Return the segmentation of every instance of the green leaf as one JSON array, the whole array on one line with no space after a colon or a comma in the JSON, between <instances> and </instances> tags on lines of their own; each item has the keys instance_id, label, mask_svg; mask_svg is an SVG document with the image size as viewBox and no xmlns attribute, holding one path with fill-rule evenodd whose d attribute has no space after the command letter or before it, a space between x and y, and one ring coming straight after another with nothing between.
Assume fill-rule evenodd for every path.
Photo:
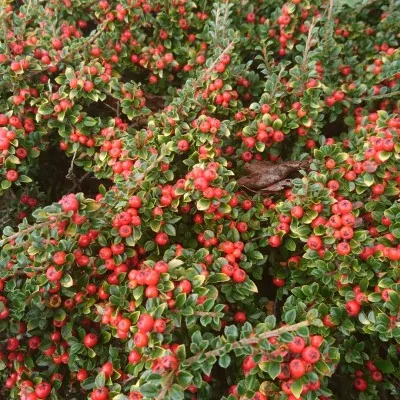
<instances>
[{"instance_id":1,"label":"green leaf","mask_svg":"<svg viewBox=\"0 0 400 400\"><path fill-rule=\"evenodd\" d=\"M281 371L281 363L279 362L270 361L266 362L262 362L259 366L261 370L268 373L273 380L278 376Z\"/></svg>"},{"instance_id":2,"label":"green leaf","mask_svg":"<svg viewBox=\"0 0 400 400\"><path fill-rule=\"evenodd\" d=\"M285 247L290 251L295 251L296 249L296 242L291 238L287 237L285 240Z\"/></svg>"},{"instance_id":3,"label":"green leaf","mask_svg":"<svg viewBox=\"0 0 400 400\"><path fill-rule=\"evenodd\" d=\"M184 393L183 388L182 388L177 384L173 384L168 393L171 400L183 400L184 398Z\"/></svg>"},{"instance_id":4,"label":"green leaf","mask_svg":"<svg viewBox=\"0 0 400 400\"><path fill-rule=\"evenodd\" d=\"M3 180L1 183L1 188L4 190L8 189L11 185L11 182L7 180Z\"/></svg>"},{"instance_id":5,"label":"green leaf","mask_svg":"<svg viewBox=\"0 0 400 400\"><path fill-rule=\"evenodd\" d=\"M165 233L169 236L176 236L176 232L175 228L172 224L166 223L168 224L165 224L163 229Z\"/></svg>"},{"instance_id":6,"label":"green leaf","mask_svg":"<svg viewBox=\"0 0 400 400\"><path fill-rule=\"evenodd\" d=\"M364 183L369 187L373 185L375 181L373 175L368 173L365 173L364 178Z\"/></svg>"},{"instance_id":7,"label":"green leaf","mask_svg":"<svg viewBox=\"0 0 400 400\"><path fill-rule=\"evenodd\" d=\"M199 211L207 210L210 206L211 202L210 200L203 199L199 199L201 200L198 200L196 206Z\"/></svg>"},{"instance_id":8,"label":"green leaf","mask_svg":"<svg viewBox=\"0 0 400 400\"><path fill-rule=\"evenodd\" d=\"M258 289L254 282L247 277L246 278L245 282L242 283L243 287L251 292L256 293L258 293Z\"/></svg>"},{"instance_id":9,"label":"green leaf","mask_svg":"<svg viewBox=\"0 0 400 400\"><path fill-rule=\"evenodd\" d=\"M75 74L73 69L71 67L67 67L65 71L65 75L68 80L69 81L70 81L75 78Z\"/></svg>"},{"instance_id":10,"label":"green leaf","mask_svg":"<svg viewBox=\"0 0 400 400\"><path fill-rule=\"evenodd\" d=\"M106 380L104 372L101 372L96 376L95 381L95 387L100 388L100 387L104 387L105 385Z\"/></svg>"},{"instance_id":11,"label":"green leaf","mask_svg":"<svg viewBox=\"0 0 400 400\"><path fill-rule=\"evenodd\" d=\"M184 261L183 261L179 259L176 258L172 260L168 263L168 267L172 269L184 264Z\"/></svg>"},{"instance_id":12,"label":"green leaf","mask_svg":"<svg viewBox=\"0 0 400 400\"><path fill-rule=\"evenodd\" d=\"M83 120L83 124L86 126L91 127L96 125L97 123L97 122L94 118L90 117L85 117Z\"/></svg>"},{"instance_id":13,"label":"green leaf","mask_svg":"<svg viewBox=\"0 0 400 400\"><path fill-rule=\"evenodd\" d=\"M29 177L25 175L20 175L19 177L19 181L23 183L28 183L32 182L32 179Z\"/></svg>"},{"instance_id":14,"label":"green leaf","mask_svg":"<svg viewBox=\"0 0 400 400\"><path fill-rule=\"evenodd\" d=\"M387 360L377 359L379 360L375 360L375 363L376 365L382 373L389 374L394 372L395 370L395 368L391 361Z\"/></svg>"},{"instance_id":15,"label":"green leaf","mask_svg":"<svg viewBox=\"0 0 400 400\"><path fill-rule=\"evenodd\" d=\"M73 281L72 277L69 274L65 273L62 277L60 281L61 285L64 287L72 287L74 282Z\"/></svg>"},{"instance_id":16,"label":"green leaf","mask_svg":"<svg viewBox=\"0 0 400 400\"><path fill-rule=\"evenodd\" d=\"M180 371L177 377L177 381L180 386L184 389L185 389L191 384L193 379L193 375L186 371Z\"/></svg>"},{"instance_id":17,"label":"green leaf","mask_svg":"<svg viewBox=\"0 0 400 400\"><path fill-rule=\"evenodd\" d=\"M230 358L229 354L225 354L219 358L219 364L222 368L226 368L230 365L231 361L231 356Z\"/></svg>"},{"instance_id":18,"label":"green leaf","mask_svg":"<svg viewBox=\"0 0 400 400\"><path fill-rule=\"evenodd\" d=\"M293 394L298 400L300 397L301 393L303 389L303 385L301 380L295 380L292 385L291 388Z\"/></svg>"},{"instance_id":19,"label":"green leaf","mask_svg":"<svg viewBox=\"0 0 400 400\"><path fill-rule=\"evenodd\" d=\"M227 275L223 273L217 273L212 275L211 275L207 282L210 284L213 284L221 282L225 282L231 280L231 278Z\"/></svg>"},{"instance_id":20,"label":"green leaf","mask_svg":"<svg viewBox=\"0 0 400 400\"><path fill-rule=\"evenodd\" d=\"M293 308L292 310L290 310L284 314L284 319L286 323L290 325L294 323L296 318L296 312Z\"/></svg>"},{"instance_id":21,"label":"green leaf","mask_svg":"<svg viewBox=\"0 0 400 400\"><path fill-rule=\"evenodd\" d=\"M54 313L54 318L55 320L60 322L65 320L66 316L66 312L63 309L59 308L60 309L56 309L56 311Z\"/></svg>"},{"instance_id":22,"label":"green leaf","mask_svg":"<svg viewBox=\"0 0 400 400\"><path fill-rule=\"evenodd\" d=\"M139 389L141 393L144 397L151 398L156 398L157 394L158 394L159 390L156 385L155 385L151 383L147 383L143 385L139 387Z\"/></svg>"},{"instance_id":23,"label":"green leaf","mask_svg":"<svg viewBox=\"0 0 400 400\"><path fill-rule=\"evenodd\" d=\"M331 371L329 367L326 363L322 361L318 361L314 366L315 370L321 374L322 375L327 376L331 376Z\"/></svg>"},{"instance_id":24,"label":"green leaf","mask_svg":"<svg viewBox=\"0 0 400 400\"><path fill-rule=\"evenodd\" d=\"M49 115L53 113L54 111L54 110L53 106L47 103L42 105L38 108L38 114L45 115Z\"/></svg>"},{"instance_id":25,"label":"green leaf","mask_svg":"<svg viewBox=\"0 0 400 400\"><path fill-rule=\"evenodd\" d=\"M391 232L396 239L400 239L400 227L396 227L398 228L394 228L392 231L391 229Z\"/></svg>"}]
</instances>

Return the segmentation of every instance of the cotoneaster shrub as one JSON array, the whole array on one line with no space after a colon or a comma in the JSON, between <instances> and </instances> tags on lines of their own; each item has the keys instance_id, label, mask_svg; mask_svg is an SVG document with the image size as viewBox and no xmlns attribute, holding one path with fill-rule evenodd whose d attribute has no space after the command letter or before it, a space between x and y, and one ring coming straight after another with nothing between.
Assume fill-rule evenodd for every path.
<instances>
[{"instance_id":1,"label":"cotoneaster shrub","mask_svg":"<svg viewBox=\"0 0 400 400\"><path fill-rule=\"evenodd\" d=\"M27 400L54 399L128 400L139 399L238 399L269 400L386 399L399 397L400 306L399 107L400 92L399 9L394 1L218 1L48 1L29 0L24 2L6 1L1 5L0 80L1 219L0 296L0 364L1 398ZM43 185L41 176L56 174L56 167L43 170L43 155L57 164L60 150L71 159L66 173L73 186L55 192ZM102 180L96 196L83 189L88 175Z\"/></svg>"}]
</instances>

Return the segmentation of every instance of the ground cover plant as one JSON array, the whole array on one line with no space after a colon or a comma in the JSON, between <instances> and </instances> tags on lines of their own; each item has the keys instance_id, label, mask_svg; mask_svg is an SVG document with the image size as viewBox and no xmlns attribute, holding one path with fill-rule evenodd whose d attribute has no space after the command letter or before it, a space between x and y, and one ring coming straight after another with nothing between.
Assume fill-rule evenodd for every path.
<instances>
[{"instance_id":1,"label":"ground cover plant","mask_svg":"<svg viewBox=\"0 0 400 400\"><path fill-rule=\"evenodd\" d=\"M142 0L40 0L2 1L0 7L0 371L0 399L41 400L71 399L114 400L246 399L259 400L397 399L400 395L400 203L400 115L400 4L398 0L244 0L238 1Z\"/></svg>"}]
</instances>

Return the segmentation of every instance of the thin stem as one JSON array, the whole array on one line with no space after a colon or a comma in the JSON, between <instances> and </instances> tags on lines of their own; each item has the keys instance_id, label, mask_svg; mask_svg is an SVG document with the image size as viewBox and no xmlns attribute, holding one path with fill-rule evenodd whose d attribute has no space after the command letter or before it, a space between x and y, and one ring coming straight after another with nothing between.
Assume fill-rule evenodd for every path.
<instances>
[{"instance_id":1,"label":"thin stem","mask_svg":"<svg viewBox=\"0 0 400 400\"><path fill-rule=\"evenodd\" d=\"M265 233L264 235L257 236L251 239L250 238L250 242L254 242L265 238L266 237Z\"/></svg>"},{"instance_id":2,"label":"thin stem","mask_svg":"<svg viewBox=\"0 0 400 400\"><path fill-rule=\"evenodd\" d=\"M64 61L70 57L81 51L82 49L87 47L97 39L106 28L108 23L108 20L107 20L101 24L98 29L93 36L90 37L85 41L75 48L69 53L59 58L57 61L59 63ZM32 71L29 75L30 77L39 74L40 74L44 71Z\"/></svg>"},{"instance_id":3,"label":"thin stem","mask_svg":"<svg viewBox=\"0 0 400 400\"><path fill-rule=\"evenodd\" d=\"M361 98L362 101L372 101L381 99L385 98L389 98L393 97L398 96L400 95L400 90L398 91L392 92L379 95L376 95L368 97ZM356 100L358 101L360 99L347 98L347 100L352 101Z\"/></svg>"},{"instance_id":4,"label":"thin stem","mask_svg":"<svg viewBox=\"0 0 400 400\"><path fill-rule=\"evenodd\" d=\"M392 12L393 14L394 8L394 6L395 0L390 0L389 5L388 12L389 16Z\"/></svg>"},{"instance_id":5,"label":"thin stem","mask_svg":"<svg viewBox=\"0 0 400 400\"><path fill-rule=\"evenodd\" d=\"M235 37L222 52L214 61L206 71L201 75L199 79L195 81L196 86L201 82L205 80L208 76L214 69L216 65L226 53L230 51L234 46Z\"/></svg>"},{"instance_id":6,"label":"thin stem","mask_svg":"<svg viewBox=\"0 0 400 400\"><path fill-rule=\"evenodd\" d=\"M268 53L267 48L265 43L263 43L262 53L263 57L263 60L267 70L270 75L271 72L271 67L269 63L268 57Z\"/></svg>"},{"instance_id":7,"label":"thin stem","mask_svg":"<svg viewBox=\"0 0 400 400\"><path fill-rule=\"evenodd\" d=\"M275 94L278 87L279 82L280 84L281 77L285 69L284 65L283 67L282 65L281 68L278 74L278 76L275 84L270 94L269 93L270 98L273 98Z\"/></svg>"},{"instance_id":8,"label":"thin stem","mask_svg":"<svg viewBox=\"0 0 400 400\"><path fill-rule=\"evenodd\" d=\"M161 154L158 158L153 161L143 172L141 175L142 175L142 178L137 180L135 186L129 190L129 193L132 194L132 191L137 188L146 175L150 172L164 159L166 155L165 154Z\"/></svg>"},{"instance_id":9,"label":"thin stem","mask_svg":"<svg viewBox=\"0 0 400 400\"><path fill-rule=\"evenodd\" d=\"M222 26L222 39L224 39L226 34L227 23L229 14L229 7L230 9L229 3L225 3L225 9Z\"/></svg>"},{"instance_id":10,"label":"thin stem","mask_svg":"<svg viewBox=\"0 0 400 400\"><path fill-rule=\"evenodd\" d=\"M376 2L378 0L369 0L369 1L359 7L354 11L356 14L361 12L365 7L367 7L372 4Z\"/></svg>"},{"instance_id":11,"label":"thin stem","mask_svg":"<svg viewBox=\"0 0 400 400\"><path fill-rule=\"evenodd\" d=\"M116 115L118 114L118 110L113 107L105 102L101 103L103 104L108 108L113 111Z\"/></svg>"},{"instance_id":12,"label":"thin stem","mask_svg":"<svg viewBox=\"0 0 400 400\"><path fill-rule=\"evenodd\" d=\"M88 172L82 176L79 180L75 181L73 186L70 190L69 193L73 193L77 187L79 187L83 182L84 181L91 175L91 171Z\"/></svg>"},{"instance_id":13,"label":"thin stem","mask_svg":"<svg viewBox=\"0 0 400 400\"><path fill-rule=\"evenodd\" d=\"M330 0L329 3L328 14L326 24L324 39L324 42L327 42L329 35L331 32L333 9L334 0Z\"/></svg>"},{"instance_id":14,"label":"thin stem","mask_svg":"<svg viewBox=\"0 0 400 400\"><path fill-rule=\"evenodd\" d=\"M307 320L293 325L289 325L261 334L262 335L242 339L231 344L231 350L237 349L243 347L247 345L255 344L263 340L273 337L278 336L286 332L296 331L301 328L311 325L310 321ZM205 353L201 353L186 359L183 363L187 365L191 365L195 363L204 356L206 360L207 359L213 356L218 356L225 351L225 343L224 345L214 350Z\"/></svg>"},{"instance_id":15,"label":"thin stem","mask_svg":"<svg viewBox=\"0 0 400 400\"><path fill-rule=\"evenodd\" d=\"M79 46L74 49L63 57L61 57L59 61L62 61L71 56L75 54L84 48L88 46L96 40L106 28L108 24L108 20L105 20L99 27L97 31L95 32L93 36L90 37Z\"/></svg>"},{"instance_id":16,"label":"thin stem","mask_svg":"<svg viewBox=\"0 0 400 400\"><path fill-rule=\"evenodd\" d=\"M220 8L219 5L216 11L215 26L214 47L217 47L218 39L219 20L220 12Z\"/></svg>"},{"instance_id":17,"label":"thin stem","mask_svg":"<svg viewBox=\"0 0 400 400\"><path fill-rule=\"evenodd\" d=\"M203 316L209 316L214 317L212 318L218 317L218 313L216 312L197 311L196 311L195 310L194 315L202 317ZM176 313L181 313L181 310L171 310L171 312Z\"/></svg>"},{"instance_id":18,"label":"thin stem","mask_svg":"<svg viewBox=\"0 0 400 400\"><path fill-rule=\"evenodd\" d=\"M74 167L74 163L77 153L78 148L76 148L75 153L74 151L73 157L71 161L71 163L66 176L67 179L72 180L75 182L75 176L73 171Z\"/></svg>"},{"instance_id":19,"label":"thin stem","mask_svg":"<svg viewBox=\"0 0 400 400\"><path fill-rule=\"evenodd\" d=\"M10 54L8 43L7 34L8 30L7 28L6 19L5 6L2 5L3 12L1 16L0 15L1 20L1 24L3 32L4 45L5 51L6 56L8 57Z\"/></svg>"},{"instance_id":20,"label":"thin stem","mask_svg":"<svg viewBox=\"0 0 400 400\"><path fill-rule=\"evenodd\" d=\"M4 246L6 243L11 242L20 236L22 236L28 234L36 229L38 229L52 224L56 222L52 220L48 220L41 223L34 225L31 226L8 237L0 241L0 247ZM64 214L60 214L58 215L62 215Z\"/></svg>"},{"instance_id":21,"label":"thin stem","mask_svg":"<svg viewBox=\"0 0 400 400\"><path fill-rule=\"evenodd\" d=\"M163 388L155 399L156 400L164 400L172 384L174 376L174 371L171 371L166 377L165 382L163 382Z\"/></svg>"},{"instance_id":22,"label":"thin stem","mask_svg":"<svg viewBox=\"0 0 400 400\"><path fill-rule=\"evenodd\" d=\"M308 54L310 50L313 36L312 37L314 27L315 27L316 22L314 18L313 19L309 27L308 36L306 42L305 48L303 54L303 58L301 67L301 71L302 71L304 75L307 71L307 64Z\"/></svg>"}]
</instances>

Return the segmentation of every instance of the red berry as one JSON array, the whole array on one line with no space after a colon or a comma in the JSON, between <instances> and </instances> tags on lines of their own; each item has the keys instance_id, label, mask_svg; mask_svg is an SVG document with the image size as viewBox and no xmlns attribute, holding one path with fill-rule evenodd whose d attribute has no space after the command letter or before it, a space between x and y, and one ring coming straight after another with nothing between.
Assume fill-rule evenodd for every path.
<instances>
[{"instance_id":1,"label":"red berry","mask_svg":"<svg viewBox=\"0 0 400 400\"><path fill-rule=\"evenodd\" d=\"M301 359L293 359L289 364L289 368L291 376L293 379L297 379L305 375L306 371L306 367L304 361Z\"/></svg>"},{"instance_id":2,"label":"red berry","mask_svg":"<svg viewBox=\"0 0 400 400\"><path fill-rule=\"evenodd\" d=\"M354 382L354 386L356 390L361 391L365 391L367 389L368 385L366 381L362 378L357 378Z\"/></svg>"},{"instance_id":3,"label":"red berry","mask_svg":"<svg viewBox=\"0 0 400 400\"><path fill-rule=\"evenodd\" d=\"M156 234L155 241L158 245L163 246L167 244L169 240L169 238L167 234L163 232L160 232Z\"/></svg>"},{"instance_id":4,"label":"red berry","mask_svg":"<svg viewBox=\"0 0 400 400\"><path fill-rule=\"evenodd\" d=\"M269 241L269 245L272 247L279 247L281 243L281 238L279 236L275 235L274 235L270 237L268 241Z\"/></svg>"},{"instance_id":5,"label":"red berry","mask_svg":"<svg viewBox=\"0 0 400 400\"><path fill-rule=\"evenodd\" d=\"M47 382L41 382L35 386L35 394L41 399L46 399L50 394L52 388L50 384Z\"/></svg>"},{"instance_id":6,"label":"red berry","mask_svg":"<svg viewBox=\"0 0 400 400\"><path fill-rule=\"evenodd\" d=\"M88 373L86 369L82 369L78 371L76 377L77 375L77 380L81 382L82 382L87 379L88 375Z\"/></svg>"},{"instance_id":7,"label":"red berry","mask_svg":"<svg viewBox=\"0 0 400 400\"><path fill-rule=\"evenodd\" d=\"M308 247L313 250L318 250L322 248L323 247L323 243L321 238L317 236L313 235L308 238L307 243Z\"/></svg>"},{"instance_id":8,"label":"red berry","mask_svg":"<svg viewBox=\"0 0 400 400\"><path fill-rule=\"evenodd\" d=\"M346 303L346 311L350 317L351 316L354 317L358 315L361 309L361 306L356 301L352 300Z\"/></svg>"},{"instance_id":9,"label":"red berry","mask_svg":"<svg viewBox=\"0 0 400 400\"><path fill-rule=\"evenodd\" d=\"M302 356L303 360L307 363L313 364L319 361L321 355L319 350L316 348L312 346L306 346L302 352Z\"/></svg>"},{"instance_id":10,"label":"red berry","mask_svg":"<svg viewBox=\"0 0 400 400\"><path fill-rule=\"evenodd\" d=\"M233 280L238 283L244 282L246 279L246 275L247 275L245 271L239 268L235 270L233 274Z\"/></svg>"},{"instance_id":11,"label":"red berry","mask_svg":"<svg viewBox=\"0 0 400 400\"><path fill-rule=\"evenodd\" d=\"M145 333L149 332L153 329L154 323L154 318L150 315L146 314L142 314L139 318L137 325L139 331Z\"/></svg>"},{"instance_id":12,"label":"red berry","mask_svg":"<svg viewBox=\"0 0 400 400\"><path fill-rule=\"evenodd\" d=\"M98 343L98 339L97 335L93 333L88 333L84 338L83 342L86 347L90 348L94 347Z\"/></svg>"},{"instance_id":13,"label":"red berry","mask_svg":"<svg viewBox=\"0 0 400 400\"><path fill-rule=\"evenodd\" d=\"M302 337L298 336L295 336L293 340L293 341L288 344L288 348L292 353L299 354L302 352L305 347L305 341Z\"/></svg>"},{"instance_id":14,"label":"red berry","mask_svg":"<svg viewBox=\"0 0 400 400\"><path fill-rule=\"evenodd\" d=\"M107 388L103 387L94 389L91 395L91 400L109 400L109 392Z\"/></svg>"},{"instance_id":15,"label":"red berry","mask_svg":"<svg viewBox=\"0 0 400 400\"><path fill-rule=\"evenodd\" d=\"M141 332L137 332L134 336L134 345L139 348L146 347L148 343L148 339L149 341L147 334Z\"/></svg>"}]
</instances>

